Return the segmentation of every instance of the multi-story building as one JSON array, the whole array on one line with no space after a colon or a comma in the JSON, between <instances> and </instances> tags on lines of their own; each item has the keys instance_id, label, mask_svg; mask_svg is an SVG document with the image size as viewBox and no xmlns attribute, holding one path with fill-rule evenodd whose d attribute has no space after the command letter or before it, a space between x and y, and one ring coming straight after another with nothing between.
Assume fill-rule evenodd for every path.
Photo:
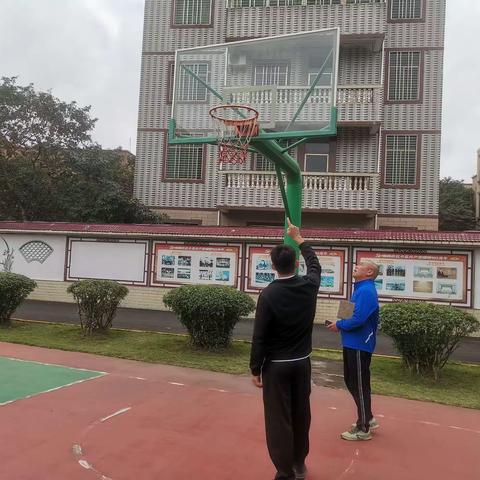
<instances>
[{"instance_id":1,"label":"multi-story building","mask_svg":"<svg viewBox=\"0 0 480 480\"><path fill-rule=\"evenodd\" d=\"M138 197L147 205L170 216L172 221L210 225L253 225L282 223L282 203L275 176L266 160L253 154L243 167L219 169L216 146L167 146L167 131L172 99L174 54L177 49L326 28L339 27L341 35L337 96L338 117L337 134L334 138L312 140L292 151L304 174L303 225L367 229L402 228L434 230L438 229L438 191L440 155L445 0L146 0L138 132L135 190ZM283 89L289 89L288 63L260 65L265 71L252 79L273 79Z\"/></svg>"},{"instance_id":2,"label":"multi-story building","mask_svg":"<svg viewBox=\"0 0 480 480\"><path fill-rule=\"evenodd\" d=\"M476 174L472 178L472 187L474 195L474 201L475 213L476 225L480 227L480 149L478 149L477 152L476 170Z\"/></svg>"}]
</instances>

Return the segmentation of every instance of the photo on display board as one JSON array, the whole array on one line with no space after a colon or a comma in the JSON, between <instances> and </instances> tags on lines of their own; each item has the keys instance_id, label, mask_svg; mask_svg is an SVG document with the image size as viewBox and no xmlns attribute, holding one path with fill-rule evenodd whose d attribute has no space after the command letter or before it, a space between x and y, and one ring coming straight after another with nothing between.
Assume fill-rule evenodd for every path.
<instances>
[{"instance_id":1,"label":"photo on display board","mask_svg":"<svg viewBox=\"0 0 480 480\"><path fill-rule=\"evenodd\" d=\"M322 275L321 277L320 288L333 288L334 286L334 277L332 276L324 276Z\"/></svg>"},{"instance_id":2,"label":"photo on display board","mask_svg":"<svg viewBox=\"0 0 480 480\"><path fill-rule=\"evenodd\" d=\"M403 281L387 281L386 284L386 290L393 291L405 291L406 287L405 282Z\"/></svg>"},{"instance_id":3,"label":"photo on display board","mask_svg":"<svg viewBox=\"0 0 480 480\"><path fill-rule=\"evenodd\" d=\"M380 276L384 274L384 265L382 264L377 264L378 268L378 276Z\"/></svg>"},{"instance_id":4,"label":"photo on display board","mask_svg":"<svg viewBox=\"0 0 480 480\"><path fill-rule=\"evenodd\" d=\"M388 264L386 271L386 275L390 277L394 276L395 277L405 277L406 272L405 270L405 266L403 265L394 265L390 264L389 266Z\"/></svg>"},{"instance_id":5,"label":"photo on display board","mask_svg":"<svg viewBox=\"0 0 480 480\"><path fill-rule=\"evenodd\" d=\"M180 279L191 279L191 270L189 269L183 268L179 268L177 272L177 278Z\"/></svg>"},{"instance_id":6,"label":"photo on display board","mask_svg":"<svg viewBox=\"0 0 480 480\"><path fill-rule=\"evenodd\" d=\"M414 292L423 293L433 293L433 282L429 281L413 281L413 290Z\"/></svg>"},{"instance_id":7,"label":"photo on display board","mask_svg":"<svg viewBox=\"0 0 480 480\"><path fill-rule=\"evenodd\" d=\"M256 270L270 270L272 269L272 265L271 260L267 259L257 259L256 264Z\"/></svg>"},{"instance_id":8,"label":"photo on display board","mask_svg":"<svg viewBox=\"0 0 480 480\"><path fill-rule=\"evenodd\" d=\"M457 270L456 268L442 267L438 267L437 270L437 279L457 279Z\"/></svg>"},{"instance_id":9,"label":"photo on display board","mask_svg":"<svg viewBox=\"0 0 480 480\"><path fill-rule=\"evenodd\" d=\"M201 269L199 271L199 280L204 280L204 281L213 279L213 270Z\"/></svg>"},{"instance_id":10,"label":"photo on display board","mask_svg":"<svg viewBox=\"0 0 480 480\"><path fill-rule=\"evenodd\" d=\"M378 278L374 280L374 283L377 290L381 290L383 287L383 279L378 279Z\"/></svg>"},{"instance_id":11,"label":"photo on display board","mask_svg":"<svg viewBox=\"0 0 480 480\"><path fill-rule=\"evenodd\" d=\"M161 277L166 278L174 278L174 268L161 268Z\"/></svg>"},{"instance_id":12,"label":"photo on display board","mask_svg":"<svg viewBox=\"0 0 480 480\"><path fill-rule=\"evenodd\" d=\"M457 285L453 283L451 283L439 282L436 287L436 291L438 294L455 295L457 294Z\"/></svg>"},{"instance_id":13,"label":"photo on display board","mask_svg":"<svg viewBox=\"0 0 480 480\"><path fill-rule=\"evenodd\" d=\"M192 258L191 256L178 256L178 265L181 266L191 266L191 262Z\"/></svg>"},{"instance_id":14,"label":"photo on display board","mask_svg":"<svg viewBox=\"0 0 480 480\"><path fill-rule=\"evenodd\" d=\"M216 267L219 268L230 268L230 258L226 258L220 257L216 259Z\"/></svg>"},{"instance_id":15,"label":"photo on display board","mask_svg":"<svg viewBox=\"0 0 480 480\"><path fill-rule=\"evenodd\" d=\"M255 276L255 280L257 284L268 284L272 282L275 278L275 274L274 273L266 272L256 272Z\"/></svg>"},{"instance_id":16,"label":"photo on display board","mask_svg":"<svg viewBox=\"0 0 480 480\"><path fill-rule=\"evenodd\" d=\"M418 266L414 266L414 277L417 278L426 278L430 279L433 278L433 269L432 267Z\"/></svg>"},{"instance_id":17,"label":"photo on display board","mask_svg":"<svg viewBox=\"0 0 480 480\"><path fill-rule=\"evenodd\" d=\"M215 280L217 281L228 282L230 279L230 271L226 270L217 270L215 273Z\"/></svg>"},{"instance_id":18,"label":"photo on display board","mask_svg":"<svg viewBox=\"0 0 480 480\"><path fill-rule=\"evenodd\" d=\"M175 256L173 255L162 255L162 265L175 265Z\"/></svg>"},{"instance_id":19,"label":"photo on display board","mask_svg":"<svg viewBox=\"0 0 480 480\"><path fill-rule=\"evenodd\" d=\"M203 257L201 258L199 263L200 267L207 268L213 268L214 262L213 258L211 257Z\"/></svg>"}]
</instances>

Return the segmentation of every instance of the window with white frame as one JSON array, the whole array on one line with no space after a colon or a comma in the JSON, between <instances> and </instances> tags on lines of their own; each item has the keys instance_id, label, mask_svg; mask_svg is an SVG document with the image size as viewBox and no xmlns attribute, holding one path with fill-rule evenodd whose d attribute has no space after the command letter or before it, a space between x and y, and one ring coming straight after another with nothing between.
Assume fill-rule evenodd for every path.
<instances>
[{"instance_id":1,"label":"window with white frame","mask_svg":"<svg viewBox=\"0 0 480 480\"><path fill-rule=\"evenodd\" d=\"M211 16L212 0L175 0L174 7L174 25L208 25L211 21Z\"/></svg>"},{"instance_id":2,"label":"window with white frame","mask_svg":"<svg viewBox=\"0 0 480 480\"><path fill-rule=\"evenodd\" d=\"M208 92L206 88L195 76L196 76L204 82L209 83L209 63L196 63L194 64L181 64L183 65L179 70L178 90L177 99L184 102L195 101L206 101Z\"/></svg>"},{"instance_id":3,"label":"window with white frame","mask_svg":"<svg viewBox=\"0 0 480 480\"><path fill-rule=\"evenodd\" d=\"M420 92L420 79L421 57L420 52L410 51L402 51L400 52L390 52L389 57L389 69L388 100L393 101L414 101L419 100Z\"/></svg>"},{"instance_id":4,"label":"window with white frame","mask_svg":"<svg viewBox=\"0 0 480 480\"><path fill-rule=\"evenodd\" d=\"M423 0L391 0L391 5L390 18L393 20L414 20L422 18L422 6Z\"/></svg>"},{"instance_id":5,"label":"window with white frame","mask_svg":"<svg viewBox=\"0 0 480 480\"><path fill-rule=\"evenodd\" d=\"M283 6L306 5L340 5L342 2L342 0L227 0L227 7L230 8L251 7L272 6ZM369 0L369 2L377 2L381 1L383 2L386 0Z\"/></svg>"},{"instance_id":6,"label":"window with white frame","mask_svg":"<svg viewBox=\"0 0 480 480\"><path fill-rule=\"evenodd\" d=\"M265 64L259 64L255 65L254 70L254 85L257 86L271 85L284 86L288 85L289 68L288 64L267 63Z\"/></svg>"},{"instance_id":7,"label":"window with white frame","mask_svg":"<svg viewBox=\"0 0 480 480\"><path fill-rule=\"evenodd\" d=\"M386 135L386 147L385 170L384 183L390 185L410 185L414 186L416 184L417 166L417 135Z\"/></svg>"},{"instance_id":8,"label":"window with white frame","mask_svg":"<svg viewBox=\"0 0 480 480\"><path fill-rule=\"evenodd\" d=\"M169 146L167 151L165 171L165 178L169 180L202 180L202 167L204 151L204 147L201 145L177 145L175 146Z\"/></svg>"}]
</instances>

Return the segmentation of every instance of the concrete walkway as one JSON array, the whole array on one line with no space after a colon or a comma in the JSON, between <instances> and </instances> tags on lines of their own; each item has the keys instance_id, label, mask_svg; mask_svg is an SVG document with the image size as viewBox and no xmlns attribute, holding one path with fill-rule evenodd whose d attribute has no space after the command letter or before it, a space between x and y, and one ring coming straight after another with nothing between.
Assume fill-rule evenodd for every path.
<instances>
[{"instance_id":1,"label":"concrete walkway","mask_svg":"<svg viewBox=\"0 0 480 480\"><path fill-rule=\"evenodd\" d=\"M173 313L164 311L120 308L114 321L114 327L121 328L163 332L168 333L186 333L186 329L181 324ZM13 318L75 324L79 323L76 305L67 303L35 301L27 301L14 313ZM480 363L480 338L465 338L452 356L452 360L471 363ZM313 347L336 349L341 348L339 336L330 332L322 325L315 325L313 333ZM234 331L234 339L251 340L254 321L246 319L239 322ZM388 336L378 334L376 353L386 355L399 355Z\"/></svg>"}]
</instances>

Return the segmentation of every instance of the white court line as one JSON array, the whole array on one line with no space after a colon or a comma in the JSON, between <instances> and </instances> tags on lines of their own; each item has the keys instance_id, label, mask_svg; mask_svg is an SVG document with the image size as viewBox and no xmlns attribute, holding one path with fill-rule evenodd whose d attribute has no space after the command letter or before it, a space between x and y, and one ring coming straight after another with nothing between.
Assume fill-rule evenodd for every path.
<instances>
[{"instance_id":1,"label":"white court line","mask_svg":"<svg viewBox=\"0 0 480 480\"><path fill-rule=\"evenodd\" d=\"M126 407L106 417L100 419L100 422L103 422L111 418L124 413L130 410L131 410L132 407Z\"/></svg>"},{"instance_id":2,"label":"white court line","mask_svg":"<svg viewBox=\"0 0 480 480\"><path fill-rule=\"evenodd\" d=\"M66 366L67 365L56 364L41 362L30 360L21 359L10 357L0 357L8 360L21 362L28 363L32 363L40 365L48 366L52 366L59 367L67 369L83 371L91 372L106 375L109 373L107 372L99 371L95 370Z\"/></svg>"},{"instance_id":3,"label":"white court line","mask_svg":"<svg viewBox=\"0 0 480 480\"><path fill-rule=\"evenodd\" d=\"M172 382L168 382L169 384L177 386L184 386L186 385L182 383Z\"/></svg>"},{"instance_id":4,"label":"white court line","mask_svg":"<svg viewBox=\"0 0 480 480\"><path fill-rule=\"evenodd\" d=\"M147 379L143 377L130 376L127 378L132 379L140 380L144 381L147 380Z\"/></svg>"},{"instance_id":5,"label":"white court line","mask_svg":"<svg viewBox=\"0 0 480 480\"><path fill-rule=\"evenodd\" d=\"M228 391L223 389L214 388L210 388L207 390L214 391L215 391L223 393L228 393Z\"/></svg>"},{"instance_id":6,"label":"white court line","mask_svg":"<svg viewBox=\"0 0 480 480\"><path fill-rule=\"evenodd\" d=\"M13 399L6 402L0 403L0 406L2 406L18 401L35 397L42 394L52 392L70 386L99 378L103 376L108 375L107 373L102 373L98 372L99 374L95 376L88 378L79 380L50 389L38 392L36 392L33 394Z\"/></svg>"}]
</instances>

